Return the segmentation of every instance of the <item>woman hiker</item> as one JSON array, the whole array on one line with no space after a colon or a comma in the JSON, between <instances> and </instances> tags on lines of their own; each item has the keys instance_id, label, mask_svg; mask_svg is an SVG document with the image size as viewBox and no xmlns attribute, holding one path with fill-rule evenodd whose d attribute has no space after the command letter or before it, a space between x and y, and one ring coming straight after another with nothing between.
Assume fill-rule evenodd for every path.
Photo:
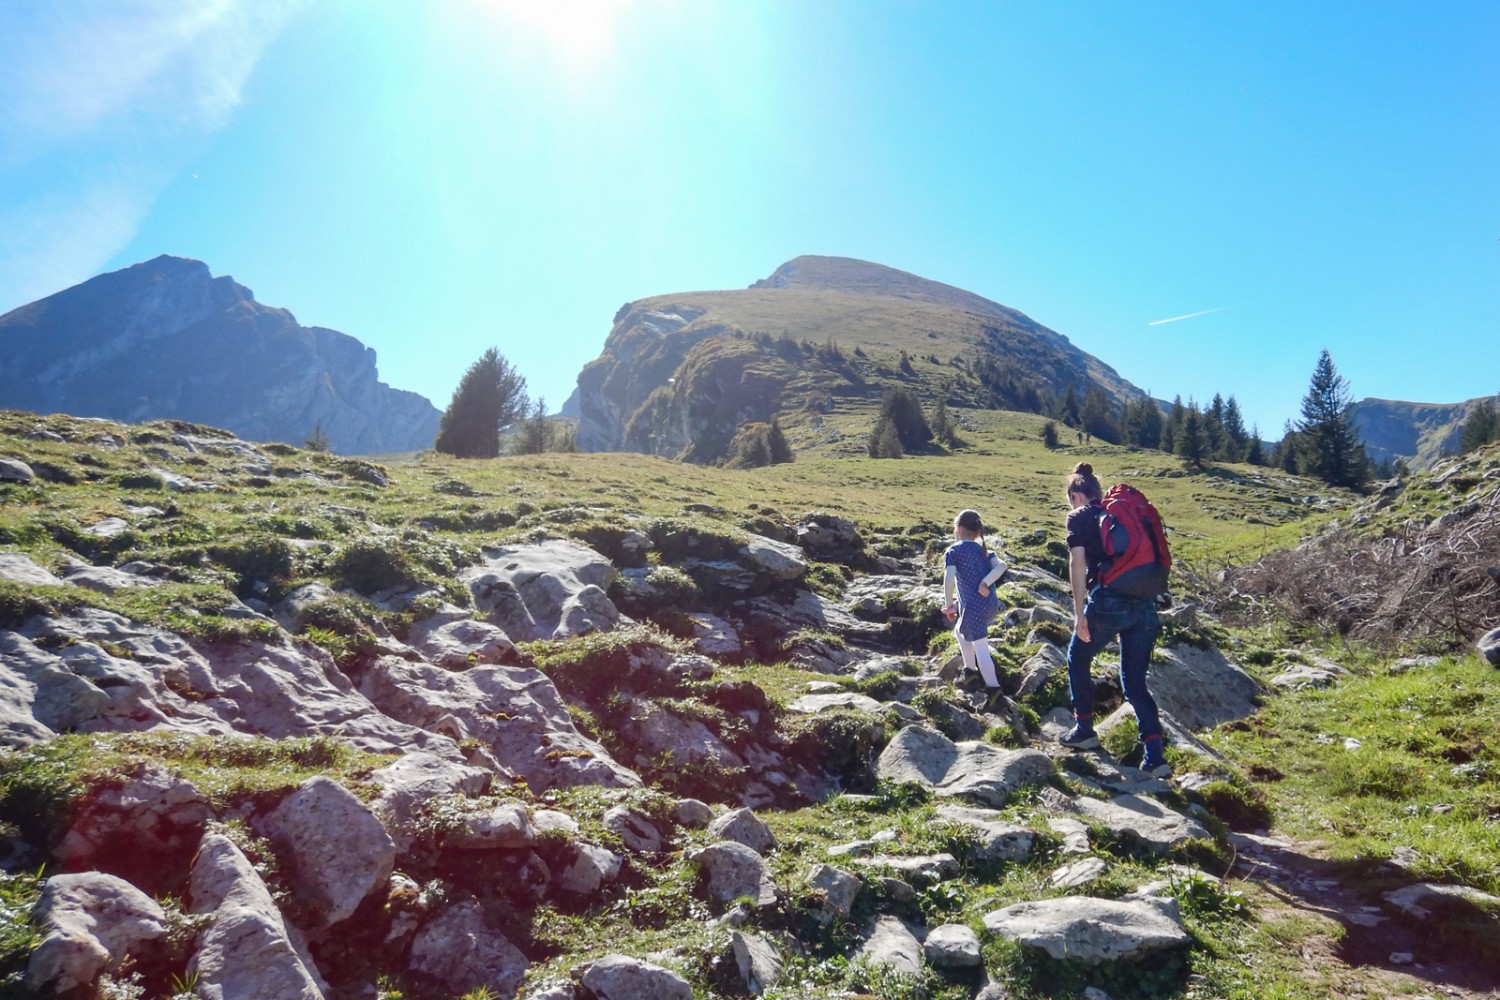
<instances>
[{"instance_id":1,"label":"woman hiker","mask_svg":"<svg viewBox=\"0 0 1500 1000\"><path fill-rule=\"evenodd\" d=\"M1066 521L1066 543L1070 552L1069 571L1076 623L1067 653L1069 686L1076 725L1058 741L1065 747L1088 750L1100 745L1094 730L1093 689L1090 668L1095 655L1118 636L1120 647L1120 679L1124 693L1134 710L1144 751L1142 769L1156 777L1168 777L1172 772L1164 757L1164 744L1158 708L1147 686L1146 677L1152 648L1161 630L1154 597L1128 597L1100 584L1097 579L1105 554L1100 529L1102 491L1089 463L1078 463L1067 483L1067 498L1071 509Z\"/></svg>"}]
</instances>

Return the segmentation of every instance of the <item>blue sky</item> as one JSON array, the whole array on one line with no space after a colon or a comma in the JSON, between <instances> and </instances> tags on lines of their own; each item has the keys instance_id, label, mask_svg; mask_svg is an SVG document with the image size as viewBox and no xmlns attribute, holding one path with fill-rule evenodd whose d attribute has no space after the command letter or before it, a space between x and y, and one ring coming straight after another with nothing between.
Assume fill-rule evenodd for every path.
<instances>
[{"instance_id":1,"label":"blue sky","mask_svg":"<svg viewBox=\"0 0 1500 1000\"><path fill-rule=\"evenodd\" d=\"M677 291L744 287L800 253L860 257L968 289L1032 315L1160 397L1232 395L1268 437L1294 416L1321 348L1328 347L1355 394L1445 403L1500 391L1500 3L1418 3L900 3L877 0L430 0L117 0L8 0L0 9L0 312L161 252L201 259L302 321L350 333L378 351L382 379L445 405L466 366L496 345L555 409L572 390L579 369L600 352L616 308L630 299Z\"/></svg>"}]
</instances>

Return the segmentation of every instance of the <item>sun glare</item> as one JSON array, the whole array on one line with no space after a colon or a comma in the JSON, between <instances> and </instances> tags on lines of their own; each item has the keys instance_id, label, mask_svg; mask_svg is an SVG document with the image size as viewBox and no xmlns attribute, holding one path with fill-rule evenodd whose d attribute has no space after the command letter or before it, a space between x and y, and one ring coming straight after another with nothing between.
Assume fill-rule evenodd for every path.
<instances>
[{"instance_id":1,"label":"sun glare","mask_svg":"<svg viewBox=\"0 0 1500 1000\"><path fill-rule=\"evenodd\" d=\"M489 6L511 26L535 38L539 45L572 68L588 68L610 53L614 45L616 21L630 0L490 0Z\"/></svg>"}]
</instances>

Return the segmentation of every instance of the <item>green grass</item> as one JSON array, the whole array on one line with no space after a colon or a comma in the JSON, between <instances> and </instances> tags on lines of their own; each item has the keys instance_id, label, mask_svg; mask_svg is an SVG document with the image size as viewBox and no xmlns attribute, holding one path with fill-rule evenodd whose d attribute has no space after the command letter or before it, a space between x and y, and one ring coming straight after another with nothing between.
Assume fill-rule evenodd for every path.
<instances>
[{"instance_id":1,"label":"green grass","mask_svg":"<svg viewBox=\"0 0 1500 1000\"><path fill-rule=\"evenodd\" d=\"M1254 787L1269 803L1282 833L1318 842L1332 859L1373 862L1389 859L1398 846L1412 847L1416 858L1404 863L1420 878L1465 884L1500 895L1500 747L1493 738L1500 725L1500 696L1493 668L1467 656L1397 675L1379 672L1350 677L1331 687L1272 698L1255 719L1224 726L1211 739L1254 780Z\"/></svg>"}]
</instances>

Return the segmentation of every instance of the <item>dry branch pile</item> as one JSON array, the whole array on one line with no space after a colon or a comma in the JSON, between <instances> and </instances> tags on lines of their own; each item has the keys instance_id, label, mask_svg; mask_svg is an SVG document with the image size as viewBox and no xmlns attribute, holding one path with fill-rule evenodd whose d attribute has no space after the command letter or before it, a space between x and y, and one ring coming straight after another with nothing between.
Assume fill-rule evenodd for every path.
<instances>
[{"instance_id":1,"label":"dry branch pile","mask_svg":"<svg viewBox=\"0 0 1500 1000\"><path fill-rule=\"evenodd\" d=\"M1404 644L1422 641L1456 647L1500 624L1500 481L1490 477L1466 493L1461 504L1433 520L1416 518L1373 532L1368 510L1381 504L1378 499L1349 521L1354 525L1334 528L1292 549L1270 554L1251 565L1229 568L1214 581L1197 580L1212 611L1243 620L1269 613L1301 623L1325 627L1356 639Z\"/></svg>"}]
</instances>

